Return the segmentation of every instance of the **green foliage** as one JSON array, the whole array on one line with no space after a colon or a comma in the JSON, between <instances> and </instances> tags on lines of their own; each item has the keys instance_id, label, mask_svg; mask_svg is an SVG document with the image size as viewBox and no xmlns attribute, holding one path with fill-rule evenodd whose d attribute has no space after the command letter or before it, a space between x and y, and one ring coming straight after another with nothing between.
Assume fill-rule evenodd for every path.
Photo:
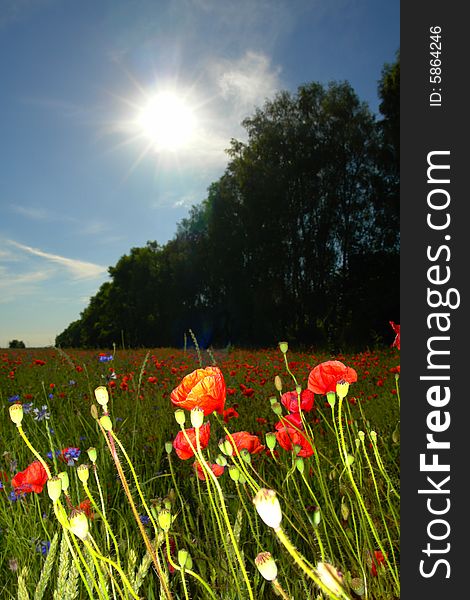
<instances>
[{"instance_id":1,"label":"green foliage","mask_svg":"<svg viewBox=\"0 0 470 600\"><path fill-rule=\"evenodd\" d=\"M12 349L22 349L26 348L26 346L24 342L20 340L14 339L10 341L9 342L9 348Z\"/></svg>"}]
</instances>

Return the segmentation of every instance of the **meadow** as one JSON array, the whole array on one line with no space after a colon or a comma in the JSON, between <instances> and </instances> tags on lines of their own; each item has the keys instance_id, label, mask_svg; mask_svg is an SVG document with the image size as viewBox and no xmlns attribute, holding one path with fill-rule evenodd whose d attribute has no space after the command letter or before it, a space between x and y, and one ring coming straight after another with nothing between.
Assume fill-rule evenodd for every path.
<instances>
[{"instance_id":1,"label":"meadow","mask_svg":"<svg viewBox=\"0 0 470 600\"><path fill-rule=\"evenodd\" d=\"M258 351L179 349L123 350L116 348L98 351L47 349L4 350L0 352L0 597L7 600L92 598L193 599L343 599L393 600L399 598L399 350L387 348L334 356L321 352L297 353L283 345Z\"/></svg>"}]
</instances>

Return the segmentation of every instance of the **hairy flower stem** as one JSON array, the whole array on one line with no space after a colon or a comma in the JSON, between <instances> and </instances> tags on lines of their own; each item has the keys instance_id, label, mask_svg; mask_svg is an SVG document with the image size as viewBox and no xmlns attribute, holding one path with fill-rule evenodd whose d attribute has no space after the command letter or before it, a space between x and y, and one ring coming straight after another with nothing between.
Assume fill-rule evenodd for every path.
<instances>
[{"instance_id":1,"label":"hairy flower stem","mask_svg":"<svg viewBox=\"0 0 470 600\"><path fill-rule=\"evenodd\" d=\"M226 532L220 518L220 512L216 504L211 488L213 484L212 480L210 479L209 472L213 475L212 471L207 464L203 458L203 462L201 462L206 477L205 481L209 499L216 522L219 529L220 537L222 541L229 566L233 576L233 579L237 588L238 597L242 596L237 575L227 546L226 537ZM203 455L201 451L198 453L196 449L193 445L183 425L181 425L181 429L185 438L193 452L199 459L199 454ZM215 525L214 527L214 532L216 532ZM201 506L202 505L202 501L200 497Z\"/></svg>"},{"instance_id":2,"label":"hairy flower stem","mask_svg":"<svg viewBox=\"0 0 470 600\"><path fill-rule=\"evenodd\" d=\"M340 397L338 407L338 418L341 454L352 486L359 504L366 519L376 543L389 565L391 573L398 590L400 586L399 579L388 559L380 538L370 515L365 505L352 473L351 465L347 459L347 452L345 444L342 420L342 405L343 399Z\"/></svg>"},{"instance_id":3,"label":"hairy flower stem","mask_svg":"<svg viewBox=\"0 0 470 600\"><path fill-rule=\"evenodd\" d=\"M181 568L178 564L176 564L171 555L171 550L168 532L165 532L165 539L167 554L167 559L170 565L176 570L181 572L182 580L184 580L184 574L190 575L202 584L213 600L217 600L212 590L205 580L199 575L190 569L185 568ZM184 582L183 586L186 594L186 587Z\"/></svg>"},{"instance_id":4,"label":"hairy flower stem","mask_svg":"<svg viewBox=\"0 0 470 600\"><path fill-rule=\"evenodd\" d=\"M109 558L94 550L92 546L92 542L96 546L96 545L90 535L85 541L84 539L84 544L94 560L97 559L104 562L108 564L118 572L125 586L128 590L131 595L135 600L139 600L139 598L134 591L127 577L121 567L116 563Z\"/></svg>"},{"instance_id":5,"label":"hairy flower stem","mask_svg":"<svg viewBox=\"0 0 470 600\"><path fill-rule=\"evenodd\" d=\"M30 442L25 433L21 425L17 425L17 429L20 435L27 446L34 455L40 462L44 468L47 474L48 479L52 478L51 477L51 472L47 464L41 456L35 449Z\"/></svg>"},{"instance_id":6,"label":"hairy flower stem","mask_svg":"<svg viewBox=\"0 0 470 600\"><path fill-rule=\"evenodd\" d=\"M307 576L313 580L318 587L329 597L335 600L340 600L341 597L346 600L350 600L349 596L344 591L340 598L330 590L321 580L313 570L307 564L302 556L293 545L281 527L274 529L274 530L278 538L292 557L297 565L302 569Z\"/></svg>"},{"instance_id":7,"label":"hairy flower stem","mask_svg":"<svg viewBox=\"0 0 470 600\"><path fill-rule=\"evenodd\" d=\"M275 589L280 597L284 600L291 600L287 594L282 587L277 578L272 581L272 585Z\"/></svg>"},{"instance_id":8,"label":"hairy flower stem","mask_svg":"<svg viewBox=\"0 0 470 600\"><path fill-rule=\"evenodd\" d=\"M168 456L168 461L173 485L176 491L176 494L181 505L181 511L183 516L184 526L186 531L190 531L190 528L188 526L187 519L190 519L192 528L194 529L194 521L190 512L186 516L186 507L180 492L179 487L177 483L171 458L170 453Z\"/></svg>"},{"instance_id":9,"label":"hairy flower stem","mask_svg":"<svg viewBox=\"0 0 470 600\"><path fill-rule=\"evenodd\" d=\"M118 543L113 533L110 525L104 513L100 509L97 505L92 495L86 482L82 482L82 484L86 494L92 505L102 520L105 526L105 530L108 540L108 534L112 538L116 553L116 560L119 566L120 564L120 559L119 552Z\"/></svg>"},{"instance_id":10,"label":"hairy flower stem","mask_svg":"<svg viewBox=\"0 0 470 600\"><path fill-rule=\"evenodd\" d=\"M96 465L94 462L93 466L93 470L94 476L97 486L100 498L101 510L103 516L106 521L106 511L105 504L99 477L97 472L98 470ZM106 526L105 532L106 536L106 540L108 551L110 550L110 545L108 529ZM115 543L116 551L117 555L118 555L116 542L112 541Z\"/></svg>"},{"instance_id":11,"label":"hairy flower stem","mask_svg":"<svg viewBox=\"0 0 470 600\"><path fill-rule=\"evenodd\" d=\"M114 443L114 439L112 435L108 437L107 433L98 421L101 430L105 438L113 459L124 490L136 522L138 526L148 552L154 565L163 591L167 600L174 600L167 584L167 579L162 569L158 555L155 551L149 538L141 521L136 507L126 478L119 459Z\"/></svg>"},{"instance_id":12,"label":"hairy flower stem","mask_svg":"<svg viewBox=\"0 0 470 600\"><path fill-rule=\"evenodd\" d=\"M83 583L87 591L89 598L93 600L93 594L91 589L88 584L86 577L81 568L79 559L77 557L71 542L67 529L63 528L63 534L69 551L72 557L72 559ZM83 556L81 554L81 559L85 565L86 568L94 584L95 584L92 574L91 574L88 566L84 560ZM76 540L74 540L76 546Z\"/></svg>"},{"instance_id":13,"label":"hairy flower stem","mask_svg":"<svg viewBox=\"0 0 470 600\"><path fill-rule=\"evenodd\" d=\"M158 528L154 518L148 506L144 496L141 489L136 472L130 459L126 451L114 432L112 430L108 432L112 437L115 442L117 443L127 462L131 471L134 481L137 490L143 506L151 522L154 529L154 533L157 538L158 534Z\"/></svg>"},{"instance_id":14,"label":"hairy flower stem","mask_svg":"<svg viewBox=\"0 0 470 600\"><path fill-rule=\"evenodd\" d=\"M393 568L395 572L396 577L398 578L398 570L396 562L396 558L394 549L389 530L383 513L381 499L378 489L377 483L374 472L373 468L368 455L365 448L365 444L363 438L361 441L361 446L368 465L371 476L376 497L378 501L378 506L380 510L382 521L386 534L393 560ZM388 560L387 561L392 570L392 566Z\"/></svg>"},{"instance_id":15,"label":"hairy flower stem","mask_svg":"<svg viewBox=\"0 0 470 600\"><path fill-rule=\"evenodd\" d=\"M207 472L206 477L209 476L213 482L219 496L219 499L222 512L233 547L242 572L250 599L254 600L253 592L251 586L239 548L230 522L225 503L223 492L217 479L212 470L205 460L201 450L200 439L199 432L200 434L200 427L195 427L197 450L197 455Z\"/></svg>"}]
</instances>

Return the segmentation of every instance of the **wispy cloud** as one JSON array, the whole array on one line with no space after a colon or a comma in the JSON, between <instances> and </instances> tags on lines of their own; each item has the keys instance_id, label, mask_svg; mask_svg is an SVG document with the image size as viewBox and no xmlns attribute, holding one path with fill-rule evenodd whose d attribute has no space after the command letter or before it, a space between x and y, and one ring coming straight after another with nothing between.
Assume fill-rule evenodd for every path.
<instances>
[{"instance_id":1,"label":"wispy cloud","mask_svg":"<svg viewBox=\"0 0 470 600\"><path fill-rule=\"evenodd\" d=\"M46 221L55 220L54 215L47 211L43 208L30 206L24 206L17 204L10 204L10 210L22 216L32 220L39 221Z\"/></svg>"},{"instance_id":2,"label":"wispy cloud","mask_svg":"<svg viewBox=\"0 0 470 600\"><path fill-rule=\"evenodd\" d=\"M95 279L103 276L106 272L106 268L102 266L92 263L45 252L39 249L28 246L11 240L7 240L9 244L29 254L45 259L45 260L58 265L66 269L71 274L72 278L77 280L88 279Z\"/></svg>"},{"instance_id":3,"label":"wispy cloud","mask_svg":"<svg viewBox=\"0 0 470 600\"><path fill-rule=\"evenodd\" d=\"M51 278L52 274L51 270L37 270L18 274L14 274L4 267L0 265L0 303L5 304L16 301L20 297L36 294L38 290L38 284L46 281Z\"/></svg>"},{"instance_id":4,"label":"wispy cloud","mask_svg":"<svg viewBox=\"0 0 470 600\"><path fill-rule=\"evenodd\" d=\"M272 97L281 87L280 75L281 67L273 67L268 56L259 52L247 51L242 57L234 61L223 61L213 64L217 84L222 98L232 104L232 110L237 118L245 116L244 113L250 112L257 106L264 104L265 100Z\"/></svg>"}]
</instances>

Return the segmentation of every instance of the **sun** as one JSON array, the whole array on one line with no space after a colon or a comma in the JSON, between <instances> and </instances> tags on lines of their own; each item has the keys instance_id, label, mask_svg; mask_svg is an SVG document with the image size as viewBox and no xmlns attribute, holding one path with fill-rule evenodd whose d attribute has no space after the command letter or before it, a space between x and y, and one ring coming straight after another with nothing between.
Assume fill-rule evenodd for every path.
<instances>
[{"instance_id":1,"label":"sun","mask_svg":"<svg viewBox=\"0 0 470 600\"><path fill-rule=\"evenodd\" d=\"M188 147L193 139L196 127L196 119L193 111L186 103L182 96L170 91L165 91L157 94L148 100L147 104L140 110L137 119L137 125L142 135L148 139L156 151L164 151L175 152Z\"/></svg>"}]
</instances>

